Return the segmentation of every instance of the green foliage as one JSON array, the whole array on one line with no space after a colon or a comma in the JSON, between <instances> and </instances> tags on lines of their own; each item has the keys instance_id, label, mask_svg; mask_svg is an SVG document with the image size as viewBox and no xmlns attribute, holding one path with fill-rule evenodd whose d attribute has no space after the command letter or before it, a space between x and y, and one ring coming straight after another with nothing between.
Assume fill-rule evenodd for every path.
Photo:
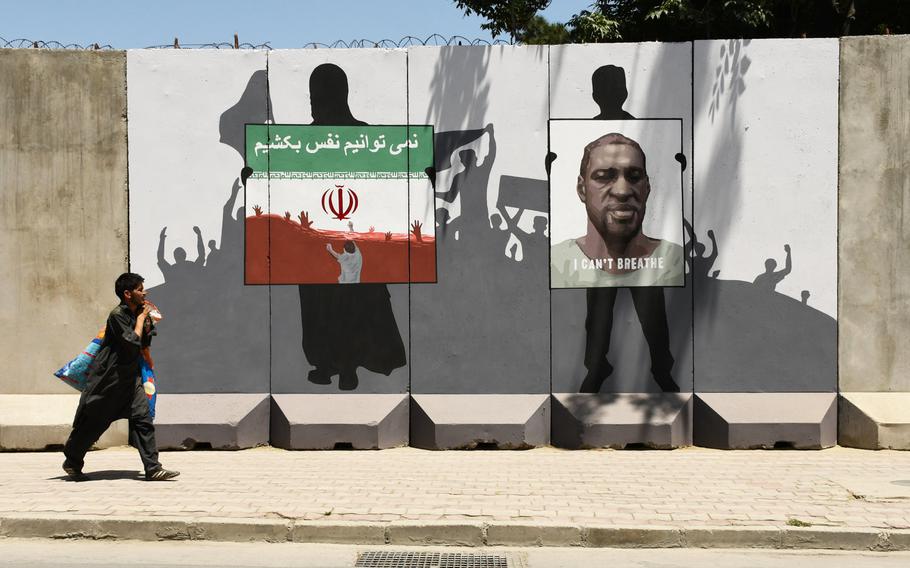
<instances>
[{"instance_id":1,"label":"green foliage","mask_svg":"<svg viewBox=\"0 0 910 568\"><path fill-rule=\"evenodd\" d=\"M584 10L571 18L568 24L571 32L571 37L574 42L602 42L619 40L623 40L620 29L621 23L600 12L592 12L588 10Z\"/></svg>"},{"instance_id":2,"label":"green foliage","mask_svg":"<svg viewBox=\"0 0 910 568\"><path fill-rule=\"evenodd\" d=\"M838 37L844 35L910 33L910 0L593 0L589 8L574 15L566 25L548 22L536 13L549 5L551 0L456 0L456 4L468 14L475 13L488 20L481 26L496 35L506 33L521 43L607 42L616 41L682 41L717 38L809 37Z\"/></svg>"},{"instance_id":3,"label":"green foliage","mask_svg":"<svg viewBox=\"0 0 910 568\"><path fill-rule=\"evenodd\" d=\"M526 45L556 45L560 44L571 43L571 36L565 25L558 23L551 23L541 16L534 16L528 23L523 30L519 31L515 38L519 42Z\"/></svg>"},{"instance_id":4,"label":"green foliage","mask_svg":"<svg viewBox=\"0 0 910 568\"><path fill-rule=\"evenodd\" d=\"M523 32L527 32L529 24L539 11L548 7L552 0L456 0L456 6L464 11L466 15L477 14L488 21L480 26L490 31L493 37L507 32L513 39L517 39Z\"/></svg>"}]
</instances>

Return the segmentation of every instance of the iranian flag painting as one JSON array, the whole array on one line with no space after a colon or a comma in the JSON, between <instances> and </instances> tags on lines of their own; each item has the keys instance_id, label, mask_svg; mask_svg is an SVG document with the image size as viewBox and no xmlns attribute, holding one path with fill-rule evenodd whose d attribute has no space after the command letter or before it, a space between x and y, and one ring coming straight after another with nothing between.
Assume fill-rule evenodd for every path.
<instances>
[{"instance_id":1,"label":"iranian flag painting","mask_svg":"<svg viewBox=\"0 0 910 568\"><path fill-rule=\"evenodd\" d=\"M432 221L433 190L428 174L433 164L433 130L431 126L400 125L340 126L273 124L247 124L245 146L246 166L252 170L246 182L245 284L334 284L436 282L435 225Z\"/></svg>"}]
</instances>

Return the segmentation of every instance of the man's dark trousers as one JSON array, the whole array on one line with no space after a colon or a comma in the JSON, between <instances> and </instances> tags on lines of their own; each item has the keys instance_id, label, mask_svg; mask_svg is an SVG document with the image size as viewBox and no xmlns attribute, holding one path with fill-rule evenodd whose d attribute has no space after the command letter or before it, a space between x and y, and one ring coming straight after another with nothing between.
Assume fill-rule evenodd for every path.
<instances>
[{"instance_id":1,"label":"man's dark trousers","mask_svg":"<svg viewBox=\"0 0 910 568\"><path fill-rule=\"evenodd\" d=\"M114 412L85 412L71 433L64 447L64 454L68 462L77 469L81 470L84 464L84 457L89 448L93 445L115 420L128 417L130 444L135 446L138 450L146 472L150 472L160 468L154 428L149 410L148 399L140 379L136 376L135 385L132 391L126 390L123 397L124 405L119 409L114 409Z\"/></svg>"}]
</instances>

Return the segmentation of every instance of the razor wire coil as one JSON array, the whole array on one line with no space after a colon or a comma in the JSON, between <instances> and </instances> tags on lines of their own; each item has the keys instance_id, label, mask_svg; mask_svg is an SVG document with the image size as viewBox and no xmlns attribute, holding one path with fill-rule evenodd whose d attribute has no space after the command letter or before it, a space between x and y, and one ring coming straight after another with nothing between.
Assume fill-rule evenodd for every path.
<instances>
[{"instance_id":1,"label":"razor wire coil","mask_svg":"<svg viewBox=\"0 0 910 568\"><path fill-rule=\"evenodd\" d=\"M306 49L392 49L419 46L490 46L513 45L515 43L501 39L490 40L480 39L472 39L458 35L448 37L435 33L425 38L409 35L397 40L389 39L375 40L365 39L337 40L331 43L309 42L299 47ZM63 50L117 50L113 45L95 43L89 44L67 43L19 38L8 40L0 36L0 48ZM181 43L175 39L174 43L149 46L145 49L236 49L269 50L275 49L267 42L257 44L246 42L236 44L232 42Z\"/></svg>"}]
</instances>

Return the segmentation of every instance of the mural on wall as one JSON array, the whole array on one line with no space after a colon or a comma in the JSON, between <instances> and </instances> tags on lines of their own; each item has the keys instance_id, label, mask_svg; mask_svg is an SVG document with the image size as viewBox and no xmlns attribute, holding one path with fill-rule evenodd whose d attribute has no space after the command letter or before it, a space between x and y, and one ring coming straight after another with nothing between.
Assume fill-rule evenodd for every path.
<instances>
[{"instance_id":1,"label":"mural on wall","mask_svg":"<svg viewBox=\"0 0 910 568\"><path fill-rule=\"evenodd\" d=\"M417 228L432 227L423 211L432 191L425 171L433 154L415 152L431 150L430 129L378 127L367 123L405 124L404 52L387 51L367 52L333 50L326 53L282 51L271 54L269 74L277 124L269 128L267 137L249 144L274 142L276 133L283 144L282 124L309 124L305 129L323 134L315 138L329 144L328 132L341 148L324 148L321 152L343 152L346 141L352 143L345 161L366 153L373 157L395 145L398 157L380 165L403 175L392 188L394 198L371 201L363 184L370 180L321 179L312 194L294 231L303 232L303 224L341 233L309 250L295 250L297 242L278 228L289 222L286 214L272 216L269 247L280 260L282 247L298 258L269 264L269 281L272 285L272 376L274 392L404 392L407 388L407 336L400 331L407 328L407 288L378 282L408 282L408 252L422 246L429 253L433 247L416 240ZM323 195L338 197L336 182L341 185L341 196L349 198L348 187L358 194L359 208L378 207L373 222L375 238L357 217L328 219L319 227ZM389 231L404 251L396 277L370 276L376 268L376 243L383 247ZM304 255L309 263L321 258L328 267L321 280L332 284L309 283L293 287L276 285L293 280L286 271ZM286 180L273 179L270 172L267 186L271 212L291 211L282 199L300 199L300 186L282 186ZM382 90L385 100L378 99L367 78L378 73L384 76L387 88ZM360 134L385 142L386 148L370 152ZM321 157L313 170L336 171L331 162ZM434 234L422 229L420 234L429 244ZM248 216L247 247L251 245L250 223L256 220ZM340 283L340 279L355 280L359 271L360 282ZM359 112L373 112L368 122ZM301 137L301 154L308 153ZM368 163L359 172L377 167ZM362 140L364 148L351 153ZM428 268L421 274L431 280ZM408 159L413 159L413 169L408 168Z\"/></svg>"},{"instance_id":2,"label":"mural on wall","mask_svg":"<svg viewBox=\"0 0 910 568\"><path fill-rule=\"evenodd\" d=\"M550 153L555 157L551 167L551 226L550 275L552 288L683 286L685 277L682 241L682 173L676 158L681 152L681 120L659 120L552 120L550 124Z\"/></svg>"},{"instance_id":3,"label":"mural on wall","mask_svg":"<svg viewBox=\"0 0 910 568\"><path fill-rule=\"evenodd\" d=\"M660 44L612 46L583 50L574 45L551 49L551 109L551 202L553 226L551 257L551 311L553 315L553 392L677 392L691 389L691 282L686 282L686 264L682 224L691 190L686 158L691 134L691 106L678 93L690 90L690 52L687 45ZM612 191L600 192L601 202L583 203L602 182L582 176L584 148L589 144L609 161L624 158L634 167L625 169L638 189L621 183L618 199ZM645 243L626 269L617 268L623 254L587 251L578 245L590 240L606 248L610 239L625 246ZM556 120L581 118L576 114L588 107L594 120ZM618 220L623 224L612 235L608 224L596 220ZM607 151L617 149L602 142L620 142L621 154ZM646 173L650 181L646 189L640 174ZM587 290L558 289L584 286Z\"/></svg>"},{"instance_id":4,"label":"mural on wall","mask_svg":"<svg viewBox=\"0 0 910 568\"><path fill-rule=\"evenodd\" d=\"M418 48L406 50L276 50L272 52L141 51L128 53L131 268L140 273L165 316L156 345L162 392L395 393L458 393L632 392L711 391L827 391L836 385L836 168L837 42L802 43L807 59L782 68L774 62L793 57L789 42ZM589 207L593 175L581 174L584 148L591 146L587 162L608 160L605 151L625 150L623 175L641 173L634 203ZM598 232L595 219L619 220L637 254L584 252L590 235L609 251L610 226ZM653 272L653 278L613 279L610 258L627 274ZM333 175L340 167L324 154L353 164L344 180ZM383 258L378 247L396 247L390 261ZM371 165L360 159L383 154L385 162ZM382 76L384 89L371 88L375 76ZM693 174L699 183L693 212ZM663 257L663 267L646 264Z\"/></svg>"},{"instance_id":5,"label":"mural on wall","mask_svg":"<svg viewBox=\"0 0 910 568\"><path fill-rule=\"evenodd\" d=\"M696 386L700 392L835 392L837 383L837 282L838 40L700 41L694 43L695 157L695 222L686 227L695 289L694 331Z\"/></svg>"},{"instance_id":6,"label":"mural on wall","mask_svg":"<svg viewBox=\"0 0 910 568\"><path fill-rule=\"evenodd\" d=\"M245 277L247 284L393 283L435 281L435 236L423 233L422 221L409 219L410 208L423 209L432 197L426 170L433 166L433 134L431 126L353 126L277 125L248 125L246 135L246 164L252 171L247 187L247 200L267 205L265 214L261 205L255 205L246 220L247 263ZM410 198L418 190L408 191L411 184L423 183L422 199L412 205ZM268 264L256 262L267 249Z\"/></svg>"},{"instance_id":7,"label":"mural on wall","mask_svg":"<svg viewBox=\"0 0 910 568\"><path fill-rule=\"evenodd\" d=\"M548 245L547 185L545 175L547 102L546 83L547 72L546 49L538 46L512 47L453 47L408 49L409 122L434 124L436 131L435 156L435 212L438 240L438 283L411 285L411 392L415 394L501 394L549 392L549 344L547 267Z\"/></svg>"},{"instance_id":8,"label":"mural on wall","mask_svg":"<svg viewBox=\"0 0 910 568\"><path fill-rule=\"evenodd\" d=\"M130 210L130 269L143 275L150 298L164 314L154 346L159 390L165 393L269 392L268 289L244 286L243 187L239 174L244 164L244 123L264 124L271 120L265 52L235 52L136 50L127 52Z\"/></svg>"}]
</instances>

